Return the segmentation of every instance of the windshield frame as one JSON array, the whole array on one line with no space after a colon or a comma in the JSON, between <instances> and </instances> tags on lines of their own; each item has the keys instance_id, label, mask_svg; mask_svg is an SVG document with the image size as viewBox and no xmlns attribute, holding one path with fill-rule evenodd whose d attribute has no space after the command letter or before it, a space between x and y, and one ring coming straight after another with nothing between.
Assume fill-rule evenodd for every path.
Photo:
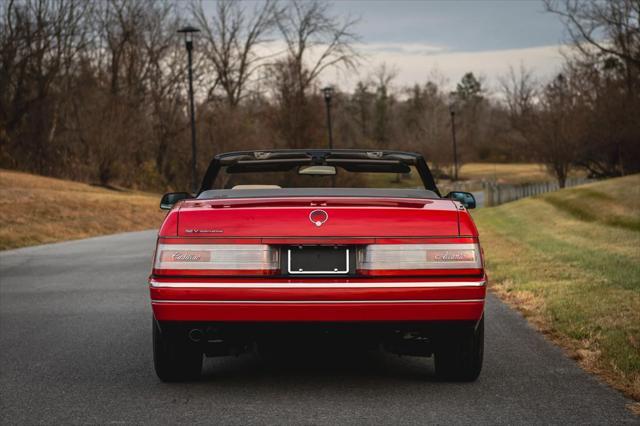
<instances>
[{"instance_id":1,"label":"windshield frame","mask_svg":"<svg viewBox=\"0 0 640 426\"><path fill-rule=\"evenodd\" d=\"M326 150L310 149L308 150L273 150L239 151L220 154L214 157L210 163L203 179L197 195L212 189L215 181L222 168L239 164L246 165L289 163L316 165L361 164L388 164L392 162L409 166L414 166L418 173L425 188L441 197L439 190L425 160L420 154L400 151L349 150L345 149L335 150Z\"/></svg>"}]
</instances>

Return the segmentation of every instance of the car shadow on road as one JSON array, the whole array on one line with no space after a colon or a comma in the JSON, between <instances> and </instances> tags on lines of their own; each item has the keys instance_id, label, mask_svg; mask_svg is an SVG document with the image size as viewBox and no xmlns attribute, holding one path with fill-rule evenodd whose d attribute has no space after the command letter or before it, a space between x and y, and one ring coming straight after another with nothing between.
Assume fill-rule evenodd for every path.
<instances>
[{"instance_id":1,"label":"car shadow on road","mask_svg":"<svg viewBox=\"0 0 640 426\"><path fill-rule=\"evenodd\" d=\"M380 349L372 350L357 349L341 350L337 348L327 348L320 350L306 350L280 351L276 353L262 354L255 351L237 357L205 358L201 382L245 383L268 380L283 382L324 382L328 383L348 380L359 381L363 379L374 381L377 379L388 384L390 378L399 381L437 381L434 374L432 358L401 356L390 354Z\"/></svg>"}]
</instances>

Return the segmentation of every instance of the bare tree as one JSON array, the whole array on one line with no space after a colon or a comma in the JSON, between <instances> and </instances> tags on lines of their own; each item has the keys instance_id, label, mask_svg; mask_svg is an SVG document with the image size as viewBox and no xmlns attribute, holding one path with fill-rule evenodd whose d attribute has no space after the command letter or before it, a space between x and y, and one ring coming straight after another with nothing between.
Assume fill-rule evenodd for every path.
<instances>
[{"instance_id":1,"label":"bare tree","mask_svg":"<svg viewBox=\"0 0 640 426\"><path fill-rule=\"evenodd\" d=\"M0 142L11 144L15 133L22 133L23 137L15 148L17 153L25 158L30 170L42 173L52 173L51 167L56 165L49 160L55 150L53 145L61 126L61 110L69 99L63 94L73 75L78 53L84 47L86 30L86 16L89 4L82 0L34 1L28 1L3 3L0 43L1 68L0 73L0 125L4 130L0 136Z\"/></svg>"},{"instance_id":2,"label":"bare tree","mask_svg":"<svg viewBox=\"0 0 640 426\"><path fill-rule=\"evenodd\" d=\"M305 1L299 0L293 0L287 9L279 12L276 20L278 27L286 45L287 59L299 90L305 91L327 67L342 66L348 69L354 69L358 62L359 56L353 47L353 43L358 39L353 29L358 20L349 18L339 19L329 14L329 4L318 0Z\"/></svg>"},{"instance_id":3,"label":"bare tree","mask_svg":"<svg viewBox=\"0 0 640 426\"><path fill-rule=\"evenodd\" d=\"M105 180L118 179L134 182L137 178L133 170L156 170L152 179L156 183L163 180L160 176L164 174L172 175L171 167L167 163L170 144L175 143L177 136L185 127L182 96L183 87L184 49L178 45L176 32L179 20L174 4L168 1L138 0L110 0L96 4L94 16L96 34L93 48L97 56L90 62L96 65L98 75L103 75L97 84L102 97L91 94L95 103L100 106L96 111L93 105L85 105L85 100L80 96L76 101L77 107L110 117L111 124L123 128L124 132L113 132L111 137L99 136L105 132L101 129L102 121L85 120L79 126L78 130L84 143L89 145L99 171L97 178L104 184L108 184ZM116 167L119 163L114 157L118 152L126 153L133 168ZM93 146L97 144L106 145L109 149ZM106 170L113 165L114 171Z\"/></svg>"},{"instance_id":4,"label":"bare tree","mask_svg":"<svg viewBox=\"0 0 640 426\"><path fill-rule=\"evenodd\" d=\"M374 115L374 138L379 148L388 148L389 143L392 138L391 134L392 130L392 109L394 98L391 92L391 84L398 74L397 68L390 67L383 62L374 72L373 78L375 82L376 88Z\"/></svg>"},{"instance_id":5,"label":"bare tree","mask_svg":"<svg viewBox=\"0 0 640 426\"><path fill-rule=\"evenodd\" d=\"M517 71L511 66L508 74L500 77L499 82L504 98L510 130L511 147L520 151L535 155L536 122L538 115L540 104L539 100L540 94L539 83L535 78L531 69L527 69L521 64ZM526 158L525 154L522 158Z\"/></svg>"},{"instance_id":6,"label":"bare tree","mask_svg":"<svg viewBox=\"0 0 640 426\"><path fill-rule=\"evenodd\" d=\"M153 138L150 144L150 156L154 156L155 168L159 180L171 181L176 172L173 165L169 162L170 147L187 128L184 111L185 104L183 95L184 83L184 65L186 61L184 48L176 43L176 34L180 21L173 3L165 2L155 2L147 11L144 21L146 28L142 35L142 50L149 66L147 88L150 108L152 112L150 116Z\"/></svg>"},{"instance_id":7,"label":"bare tree","mask_svg":"<svg viewBox=\"0 0 640 426\"><path fill-rule=\"evenodd\" d=\"M634 95L640 88L640 24L640 2L636 0L610 0L606 1L592 0L544 0L547 11L554 13L562 17L564 21L574 48L586 57L592 57L597 54L610 56L619 60L624 64L624 71L629 92Z\"/></svg>"},{"instance_id":8,"label":"bare tree","mask_svg":"<svg viewBox=\"0 0 640 426\"><path fill-rule=\"evenodd\" d=\"M205 52L205 56L212 66L216 76L213 84L209 91L209 98L212 98L214 91L219 85L222 89L228 105L235 108L245 95L248 83L253 76L264 59L256 50L262 44L266 41L266 37L275 25L276 8L274 0L266 0L256 6L250 14L241 2L229 0L220 0L215 3L215 11L212 17L208 18L201 3L192 5L192 12L199 25L203 28L207 43Z\"/></svg>"},{"instance_id":9,"label":"bare tree","mask_svg":"<svg viewBox=\"0 0 640 426\"><path fill-rule=\"evenodd\" d=\"M526 68L521 64L517 72L510 66L508 74L499 78L499 82L504 95L504 99L509 111L513 126L519 128L524 126L523 121L528 121L529 117L534 113L535 104L535 100L537 96L537 83L532 70Z\"/></svg>"},{"instance_id":10,"label":"bare tree","mask_svg":"<svg viewBox=\"0 0 640 426\"><path fill-rule=\"evenodd\" d=\"M370 125L372 114L370 106L375 95L370 91L370 83L365 81L359 81L351 98L353 103L354 117L353 119L359 129L361 138L365 140L369 139L371 134L370 129Z\"/></svg>"},{"instance_id":11,"label":"bare tree","mask_svg":"<svg viewBox=\"0 0 640 426\"><path fill-rule=\"evenodd\" d=\"M580 113L582 105L577 101L575 88L571 87L572 82L560 73L554 80L545 87L541 97L541 108L539 118L536 122L537 126L536 151L540 158L555 175L561 188L565 186L566 181L569 172L574 165L579 151L582 137L582 130Z\"/></svg>"},{"instance_id":12,"label":"bare tree","mask_svg":"<svg viewBox=\"0 0 640 426\"><path fill-rule=\"evenodd\" d=\"M276 121L284 142L290 147L301 147L317 141L318 115L312 106L307 104L308 92L323 71L331 67L341 67L352 70L358 62L358 55L352 44L358 39L352 29L357 21L350 18L340 19L330 15L329 4L318 0L303 1L294 0L283 10L278 11L276 23L285 44L285 57L278 60L269 66L268 73L279 107L279 111Z\"/></svg>"},{"instance_id":13,"label":"bare tree","mask_svg":"<svg viewBox=\"0 0 640 426\"><path fill-rule=\"evenodd\" d=\"M572 81L563 74L560 74L540 91L531 71L521 66L517 72L511 67L508 75L500 78L511 125L524 141L524 147L539 161L543 162L558 181L560 187L564 187L569 171L575 164L581 140L580 125L577 115L581 107Z\"/></svg>"},{"instance_id":14,"label":"bare tree","mask_svg":"<svg viewBox=\"0 0 640 426\"><path fill-rule=\"evenodd\" d=\"M640 134L637 118L640 113L640 2L636 0L611 0L607 1L589 0L545 0L547 10L558 15L563 19L573 47L572 54L567 61L567 68L574 78L582 81L579 92L582 96L589 113L583 124L589 131L577 162L592 174L598 176L619 175L640 170L640 146L637 142Z\"/></svg>"}]
</instances>

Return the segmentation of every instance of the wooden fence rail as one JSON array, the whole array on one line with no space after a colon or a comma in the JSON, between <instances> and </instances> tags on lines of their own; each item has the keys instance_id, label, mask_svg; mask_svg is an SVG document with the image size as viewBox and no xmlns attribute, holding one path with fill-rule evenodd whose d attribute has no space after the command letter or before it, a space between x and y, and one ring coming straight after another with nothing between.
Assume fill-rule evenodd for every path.
<instances>
[{"instance_id":1,"label":"wooden fence rail","mask_svg":"<svg viewBox=\"0 0 640 426\"><path fill-rule=\"evenodd\" d=\"M523 198L557 190L560 189L557 181L548 181L546 182L539 182L520 184L502 184L494 182L483 182L483 202L481 207L495 206ZM565 187L571 187L584 184L594 180L592 179L578 177L574 178L568 178Z\"/></svg>"}]
</instances>

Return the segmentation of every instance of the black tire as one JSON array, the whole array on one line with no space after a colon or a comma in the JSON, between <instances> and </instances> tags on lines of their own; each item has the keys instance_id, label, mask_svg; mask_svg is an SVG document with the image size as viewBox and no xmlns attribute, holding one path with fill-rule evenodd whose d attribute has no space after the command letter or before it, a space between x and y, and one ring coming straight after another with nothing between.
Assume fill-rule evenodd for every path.
<instances>
[{"instance_id":1,"label":"black tire","mask_svg":"<svg viewBox=\"0 0 640 426\"><path fill-rule=\"evenodd\" d=\"M471 382L477 379L482 369L484 345L484 316L474 328L470 327L461 330L457 330L438 339L437 346L434 354L436 375L440 380L452 381Z\"/></svg>"},{"instance_id":2,"label":"black tire","mask_svg":"<svg viewBox=\"0 0 640 426\"><path fill-rule=\"evenodd\" d=\"M202 366L202 361L203 355L200 349L189 344L188 340L182 341L178 340L169 335L163 335L158 323L154 317L153 322L153 351L154 365L157 376L164 382L175 382L196 380L200 377Z\"/></svg>"}]
</instances>

